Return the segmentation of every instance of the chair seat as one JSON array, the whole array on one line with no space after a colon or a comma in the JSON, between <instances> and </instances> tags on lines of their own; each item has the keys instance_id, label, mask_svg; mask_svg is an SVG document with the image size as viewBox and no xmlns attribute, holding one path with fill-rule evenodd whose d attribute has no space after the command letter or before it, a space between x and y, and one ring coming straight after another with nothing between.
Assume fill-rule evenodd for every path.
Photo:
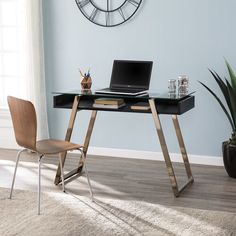
<instances>
[{"instance_id":1,"label":"chair seat","mask_svg":"<svg viewBox=\"0 0 236 236\"><path fill-rule=\"evenodd\" d=\"M37 152L38 152L42 154L57 154L61 152L73 150L81 148L82 146L78 144L76 144L66 141L51 139L47 139L45 140L41 140L36 142L36 146Z\"/></svg>"}]
</instances>

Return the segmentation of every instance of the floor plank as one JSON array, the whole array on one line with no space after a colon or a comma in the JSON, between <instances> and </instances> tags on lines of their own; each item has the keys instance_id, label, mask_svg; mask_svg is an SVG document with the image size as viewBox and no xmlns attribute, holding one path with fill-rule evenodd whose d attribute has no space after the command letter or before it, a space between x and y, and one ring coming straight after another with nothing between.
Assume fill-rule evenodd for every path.
<instances>
[{"instance_id":1,"label":"floor plank","mask_svg":"<svg viewBox=\"0 0 236 236\"><path fill-rule=\"evenodd\" d=\"M140 200L152 203L162 204L168 206L186 207L190 208L236 212L236 179L228 177L223 167L196 165L192 165L192 170L195 180L194 184L183 192L179 198L174 198L164 162L110 157L94 156L88 156L87 160L87 164L95 196L103 196L108 198L112 198L132 200ZM27 153L22 156L20 165L17 173L16 188L37 191L37 157L31 153ZM0 149L0 187L10 187L14 169L15 159L17 151L13 150ZM45 157L43 162L42 179L43 191L51 191L58 190L59 187L54 185L53 183L58 161L57 156L53 157ZM65 185L69 191L83 195L89 195L87 183L85 177L79 177ZM66 163L65 169L68 171L76 167L78 162L78 156L75 154L70 154ZM178 163L173 163L180 183L186 181L186 177L183 165Z\"/></svg>"}]
</instances>

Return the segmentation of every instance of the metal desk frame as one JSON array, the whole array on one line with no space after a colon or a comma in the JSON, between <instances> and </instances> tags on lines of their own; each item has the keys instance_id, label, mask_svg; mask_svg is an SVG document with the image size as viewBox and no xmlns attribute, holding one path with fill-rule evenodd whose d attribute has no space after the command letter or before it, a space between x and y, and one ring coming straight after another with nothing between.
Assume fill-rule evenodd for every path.
<instances>
[{"instance_id":1,"label":"metal desk frame","mask_svg":"<svg viewBox=\"0 0 236 236\"><path fill-rule=\"evenodd\" d=\"M181 187L178 186L177 180L167 146L161 123L157 109L158 105L153 97L148 100L151 110L151 112L153 119L156 129L160 144L166 165L172 189L175 197L178 197L182 191L193 183L194 181L188 157L183 138L178 120L177 114L171 114L180 149L182 155L183 161L188 179L186 183ZM80 98L81 100L81 95L75 95L70 116L70 118L66 134L65 140L70 141L76 117L77 112L79 108ZM93 108L87 131L83 147L83 151L85 156L86 157L93 129L95 122L98 109ZM64 178L65 180L70 178L81 173L83 168L83 162L81 156L78 167L66 174ZM58 167L55 179L55 183L56 185L61 182L61 178L60 167ZM62 157L63 167L65 162L67 153L64 153Z\"/></svg>"}]
</instances>

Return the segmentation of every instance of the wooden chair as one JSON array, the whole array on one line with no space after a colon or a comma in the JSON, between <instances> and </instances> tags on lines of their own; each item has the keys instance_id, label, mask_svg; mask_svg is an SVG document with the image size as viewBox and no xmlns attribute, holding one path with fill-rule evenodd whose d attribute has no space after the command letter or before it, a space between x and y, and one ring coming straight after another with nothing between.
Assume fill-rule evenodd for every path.
<instances>
[{"instance_id":1,"label":"wooden chair","mask_svg":"<svg viewBox=\"0 0 236 236\"><path fill-rule=\"evenodd\" d=\"M19 146L23 147L23 150L20 150L17 155L16 162L12 184L11 189L10 195L10 199L12 198L12 194L16 175L17 168L19 160L21 153L27 150L31 150L38 154L38 215L40 214L41 176L41 160L44 155L59 154L59 160L61 172L62 188L65 193L64 172L62 162L62 153L67 151L74 150L79 150L81 153L82 159L84 163L84 166L89 188L92 200L93 200L93 195L89 177L85 161L85 156L81 145L65 141L59 140L49 139L37 141L36 139L37 133L37 122L35 109L32 103L29 101L24 100L9 96L7 97L8 103L12 119L15 136L16 141Z\"/></svg>"}]
</instances>

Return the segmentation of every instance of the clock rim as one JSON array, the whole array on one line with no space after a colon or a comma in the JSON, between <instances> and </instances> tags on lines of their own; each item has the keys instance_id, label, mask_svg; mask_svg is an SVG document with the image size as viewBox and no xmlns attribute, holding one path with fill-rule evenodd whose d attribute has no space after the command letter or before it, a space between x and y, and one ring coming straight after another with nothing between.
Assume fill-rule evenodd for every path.
<instances>
[{"instance_id":1,"label":"clock rim","mask_svg":"<svg viewBox=\"0 0 236 236\"><path fill-rule=\"evenodd\" d=\"M112 12L118 11L119 9L123 7L126 3L127 1L128 3L128 0L124 0L124 2L118 7L112 10L105 10L97 6L93 1L94 0L89 0L89 1L94 7L100 11L109 13Z\"/></svg>"},{"instance_id":2,"label":"clock rim","mask_svg":"<svg viewBox=\"0 0 236 236\"><path fill-rule=\"evenodd\" d=\"M126 19L119 23L111 25L101 24L95 21L94 21L88 17L82 9L84 8L80 6L78 1L80 0L75 0L76 4L80 11L84 16L85 18L94 24L95 24L102 27L110 27L108 28L118 26L128 21L129 20L130 20L140 7L142 3L143 0L140 0L138 4L138 5L133 13ZM104 10L99 8L95 5L93 4L91 0L88 1L94 6L94 7L100 11L105 12L103 13L108 13L108 14L112 12L118 11L122 6L124 6L125 3L129 1L127 0L125 0L123 4L114 10L114 9L111 11Z\"/></svg>"}]
</instances>

